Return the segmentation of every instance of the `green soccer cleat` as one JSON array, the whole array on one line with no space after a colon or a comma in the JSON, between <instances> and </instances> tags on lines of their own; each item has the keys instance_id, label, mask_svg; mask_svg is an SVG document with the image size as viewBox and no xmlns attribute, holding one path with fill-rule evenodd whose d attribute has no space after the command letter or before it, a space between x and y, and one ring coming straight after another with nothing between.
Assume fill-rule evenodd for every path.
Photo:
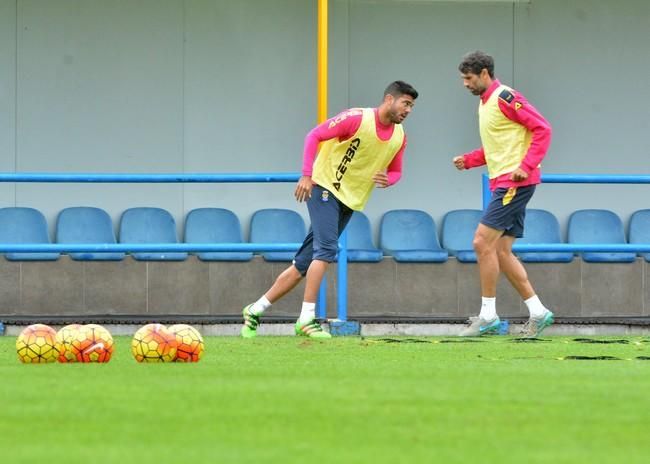
<instances>
[{"instance_id":1,"label":"green soccer cleat","mask_svg":"<svg viewBox=\"0 0 650 464\"><path fill-rule=\"evenodd\" d=\"M241 329L241 336L244 338L252 338L256 337L257 333L257 329L259 325L260 321L260 317L251 313L250 309L253 305L251 304L245 307L244 306L242 313L244 321L244 325Z\"/></svg>"},{"instance_id":2,"label":"green soccer cleat","mask_svg":"<svg viewBox=\"0 0 650 464\"><path fill-rule=\"evenodd\" d=\"M331 334L325 332L319 323L314 319L303 324L297 320L295 327L295 331L296 335L301 336L305 336L310 338L321 339L328 339L332 338Z\"/></svg>"},{"instance_id":3,"label":"green soccer cleat","mask_svg":"<svg viewBox=\"0 0 650 464\"><path fill-rule=\"evenodd\" d=\"M463 329L459 334L459 336L464 337L473 337L491 333L495 333L499 330L500 324L500 320L498 316L491 321L487 321L480 317L470 317L469 321L468 326Z\"/></svg>"},{"instance_id":4,"label":"green soccer cleat","mask_svg":"<svg viewBox=\"0 0 650 464\"><path fill-rule=\"evenodd\" d=\"M541 334L546 327L548 327L554 323L554 315L551 311L547 311L541 318L530 318L524 326L522 332L523 338L536 338L541 335Z\"/></svg>"}]
</instances>

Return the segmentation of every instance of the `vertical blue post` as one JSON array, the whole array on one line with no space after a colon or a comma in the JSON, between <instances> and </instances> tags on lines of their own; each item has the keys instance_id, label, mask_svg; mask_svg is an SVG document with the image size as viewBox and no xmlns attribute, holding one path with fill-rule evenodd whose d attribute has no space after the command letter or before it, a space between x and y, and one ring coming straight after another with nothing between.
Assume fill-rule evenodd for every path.
<instances>
[{"instance_id":1,"label":"vertical blue post","mask_svg":"<svg viewBox=\"0 0 650 464\"><path fill-rule=\"evenodd\" d=\"M347 251L347 230L344 230L339 239L338 265L337 267L338 271L337 278L338 276L337 289L337 319L341 321L347 321Z\"/></svg>"},{"instance_id":2,"label":"vertical blue post","mask_svg":"<svg viewBox=\"0 0 650 464\"><path fill-rule=\"evenodd\" d=\"M484 173L483 175L482 173L482 207L484 211L486 210L490 200L491 196L489 181L488 175Z\"/></svg>"},{"instance_id":3,"label":"vertical blue post","mask_svg":"<svg viewBox=\"0 0 650 464\"><path fill-rule=\"evenodd\" d=\"M327 288L327 274L325 274L321 283L319 291L318 300L316 308L317 313L316 314L317 319L324 319L327 317L326 304L327 296L326 298Z\"/></svg>"},{"instance_id":4,"label":"vertical blue post","mask_svg":"<svg viewBox=\"0 0 650 464\"><path fill-rule=\"evenodd\" d=\"M330 332L333 336L358 336L361 332L361 327L358 321L347 321L347 298L348 280L347 282L348 262L347 232L345 229L339 237L338 259L337 290L337 319L328 321Z\"/></svg>"}]
</instances>

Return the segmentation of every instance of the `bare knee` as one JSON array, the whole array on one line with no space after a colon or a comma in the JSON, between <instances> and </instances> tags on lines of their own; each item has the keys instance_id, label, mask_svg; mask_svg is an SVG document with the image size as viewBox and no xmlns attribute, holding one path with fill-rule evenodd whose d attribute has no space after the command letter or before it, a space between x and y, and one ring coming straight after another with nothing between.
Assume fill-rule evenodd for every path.
<instances>
[{"instance_id":1,"label":"bare knee","mask_svg":"<svg viewBox=\"0 0 650 464\"><path fill-rule=\"evenodd\" d=\"M512 247L515 239L509 236L504 236L498 240L496 247L497 254L499 261L505 262L507 260L516 259L516 258L512 251Z\"/></svg>"},{"instance_id":2,"label":"bare knee","mask_svg":"<svg viewBox=\"0 0 650 464\"><path fill-rule=\"evenodd\" d=\"M497 254L498 258L500 261L504 261L510 259L514 256L511 250L512 249L501 247L497 247Z\"/></svg>"},{"instance_id":3,"label":"bare knee","mask_svg":"<svg viewBox=\"0 0 650 464\"><path fill-rule=\"evenodd\" d=\"M474 249L477 254L481 255L487 253L491 251L491 245L484 237L477 233L474 237L472 244Z\"/></svg>"},{"instance_id":4,"label":"bare knee","mask_svg":"<svg viewBox=\"0 0 650 464\"><path fill-rule=\"evenodd\" d=\"M276 282L282 281L294 283L298 283L301 279L302 281L303 276L294 264L284 271L276 278Z\"/></svg>"},{"instance_id":5,"label":"bare knee","mask_svg":"<svg viewBox=\"0 0 650 464\"><path fill-rule=\"evenodd\" d=\"M495 254L498 242L503 233L503 231L496 230L482 224L479 224L474 236L473 243L473 247L478 256L486 256Z\"/></svg>"}]
</instances>

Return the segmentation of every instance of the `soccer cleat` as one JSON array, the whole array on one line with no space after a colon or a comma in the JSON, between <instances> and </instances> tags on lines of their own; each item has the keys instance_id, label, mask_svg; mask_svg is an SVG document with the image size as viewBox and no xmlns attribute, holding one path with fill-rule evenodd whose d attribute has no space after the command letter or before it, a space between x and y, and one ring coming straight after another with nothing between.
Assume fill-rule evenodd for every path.
<instances>
[{"instance_id":1,"label":"soccer cleat","mask_svg":"<svg viewBox=\"0 0 650 464\"><path fill-rule=\"evenodd\" d=\"M328 339L332 338L331 334L325 332L319 323L314 319L303 324L297 320L295 327L295 331L296 335L301 336L305 336L311 338L324 339Z\"/></svg>"},{"instance_id":2,"label":"soccer cleat","mask_svg":"<svg viewBox=\"0 0 650 464\"><path fill-rule=\"evenodd\" d=\"M252 338L256 337L257 333L257 329L259 325L260 321L260 316L250 313L250 309L253 305L251 304L245 307L244 306L242 313L244 321L244 325L241 329L241 336L244 338Z\"/></svg>"},{"instance_id":3,"label":"soccer cleat","mask_svg":"<svg viewBox=\"0 0 650 464\"><path fill-rule=\"evenodd\" d=\"M490 333L495 333L499 330L500 324L500 320L498 316L491 321L487 321L480 317L470 317L468 322L468 326L463 329L458 336L465 337L479 336Z\"/></svg>"},{"instance_id":4,"label":"soccer cleat","mask_svg":"<svg viewBox=\"0 0 650 464\"><path fill-rule=\"evenodd\" d=\"M548 327L554 323L554 314L550 311L547 310L544 315L540 318L535 318L531 317L524 326L521 333L525 338L535 338L539 336L543 331L547 327Z\"/></svg>"}]
</instances>

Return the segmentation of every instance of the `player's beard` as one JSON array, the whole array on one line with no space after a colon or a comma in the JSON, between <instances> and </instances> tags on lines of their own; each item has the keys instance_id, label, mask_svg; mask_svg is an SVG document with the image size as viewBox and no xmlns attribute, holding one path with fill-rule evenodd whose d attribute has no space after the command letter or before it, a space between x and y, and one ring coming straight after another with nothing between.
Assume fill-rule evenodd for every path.
<instances>
[{"instance_id":1,"label":"player's beard","mask_svg":"<svg viewBox=\"0 0 650 464\"><path fill-rule=\"evenodd\" d=\"M399 124L407 117L405 116L402 118L400 113L393 108L392 107L389 113L391 122L394 124Z\"/></svg>"},{"instance_id":2,"label":"player's beard","mask_svg":"<svg viewBox=\"0 0 650 464\"><path fill-rule=\"evenodd\" d=\"M477 96L480 96L484 94L488 87L486 85L480 84L476 89L475 93L474 90L472 93Z\"/></svg>"}]
</instances>

